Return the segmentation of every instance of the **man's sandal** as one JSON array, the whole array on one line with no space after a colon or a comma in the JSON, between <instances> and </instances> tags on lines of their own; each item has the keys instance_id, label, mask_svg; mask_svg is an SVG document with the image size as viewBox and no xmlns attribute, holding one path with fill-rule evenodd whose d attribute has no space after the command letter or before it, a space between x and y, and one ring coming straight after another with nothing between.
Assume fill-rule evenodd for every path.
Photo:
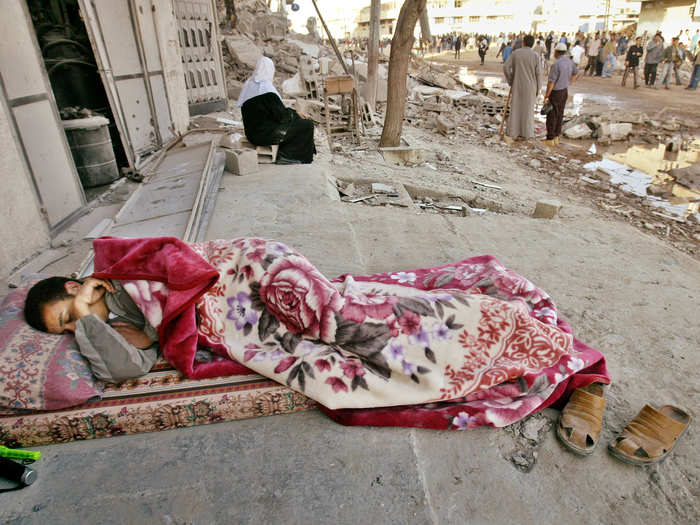
<instances>
[{"instance_id":1,"label":"man's sandal","mask_svg":"<svg viewBox=\"0 0 700 525\"><path fill-rule=\"evenodd\" d=\"M559 419L556 429L556 435L565 447L576 454L586 456L591 454L596 447L602 426L602 419L605 402L603 386L599 383L594 383L585 387L576 389L572 394Z\"/></svg>"},{"instance_id":2,"label":"man's sandal","mask_svg":"<svg viewBox=\"0 0 700 525\"><path fill-rule=\"evenodd\" d=\"M629 464L642 465L657 463L664 460L674 448L678 439L687 429L691 420L691 416L681 409L670 405L666 405L656 409L646 404L635 417L609 445L608 450L616 458Z\"/></svg>"}]
</instances>

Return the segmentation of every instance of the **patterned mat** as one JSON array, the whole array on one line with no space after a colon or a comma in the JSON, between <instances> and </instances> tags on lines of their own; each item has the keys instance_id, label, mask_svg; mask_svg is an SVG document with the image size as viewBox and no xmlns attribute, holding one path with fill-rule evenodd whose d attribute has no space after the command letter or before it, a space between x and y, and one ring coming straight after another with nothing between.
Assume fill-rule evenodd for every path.
<instances>
[{"instance_id":1,"label":"patterned mat","mask_svg":"<svg viewBox=\"0 0 700 525\"><path fill-rule=\"evenodd\" d=\"M245 375L196 380L185 378L163 361L159 361L151 372L145 376L116 385L106 385L102 399L91 401L75 407L53 411L16 411L0 409L0 444L12 447L25 447L156 431L307 410L315 406L312 400L260 375Z\"/></svg>"}]
</instances>

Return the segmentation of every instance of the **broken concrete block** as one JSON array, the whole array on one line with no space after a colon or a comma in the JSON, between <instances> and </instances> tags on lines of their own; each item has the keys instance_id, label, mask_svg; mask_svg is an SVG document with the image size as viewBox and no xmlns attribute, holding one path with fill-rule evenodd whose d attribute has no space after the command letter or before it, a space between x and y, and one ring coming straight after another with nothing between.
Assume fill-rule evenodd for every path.
<instances>
[{"instance_id":1,"label":"broken concrete block","mask_svg":"<svg viewBox=\"0 0 700 525\"><path fill-rule=\"evenodd\" d=\"M301 78L299 73L296 74L282 83L282 93L286 96L293 97L306 95L307 91L303 85Z\"/></svg>"},{"instance_id":2,"label":"broken concrete block","mask_svg":"<svg viewBox=\"0 0 700 525\"><path fill-rule=\"evenodd\" d=\"M385 194L389 194L396 193L396 189L392 186L387 184L379 183L371 183L371 191L374 193Z\"/></svg>"},{"instance_id":3,"label":"broken concrete block","mask_svg":"<svg viewBox=\"0 0 700 525\"><path fill-rule=\"evenodd\" d=\"M221 138L219 142L219 146L229 149L241 149L242 145L241 146L242 135L238 133L231 133Z\"/></svg>"},{"instance_id":4,"label":"broken concrete block","mask_svg":"<svg viewBox=\"0 0 700 525\"><path fill-rule=\"evenodd\" d=\"M600 126L599 131L599 138L603 139L605 138L609 138L614 141L626 139L632 132L632 124L628 123L607 123L603 122Z\"/></svg>"},{"instance_id":5,"label":"broken concrete block","mask_svg":"<svg viewBox=\"0 0 700 525\"><path fill-rule=\"evenodd\" d=\"M262 56L262 53L252 40L243 35L229 35L224 38L224 40L229 51L232 56L237 62L246 66L252 69L254 69L258 59Z\"/></svg>"},{"instance_id":6,"label":"broken concrete block","mask_svg":"<svg viewBox=\"0 0 700 525\"><path fill-rule=\"evenodd\" d=\"M379 148L380 152L385 160L385 161L396 164L421 164L424 160L424 149L401 146L397 147L385 147Z\"/></svg>"},{"instance_id":7,"label":"broken concrete block","mask_svg":"<svg viewBox=\"0 0 700 525\"><path fill-rule=\"evenodd\" d=\"M529 166L534 169L537 169L542 167L542 162L537 159L533 159L529 162Z\"/></svg>"},{"instance_id":8,"label":"broken concrete block","mask_svg":"<svg viewBox=\"0 0 700 525\"><path fill-rule=\"evenodd\" d=\"M245 175L257 172L258 170L258 160L256 151L245 149L225 149L226 157L225 164L226 170L235 175Z\"/></svg>"},{"instance_id":9,"label":"broken concrete block","mask_svg":"<svg viewBox=\"0 0 700 525\"><path fill-rule=\"evenodd\" d=\"M436 121L436 125L438 132L446 136L453 132L455 127L455 123L446 117L439 115Z\"/></svg>"},{"instance_id":10,"label":"broken concrete block","mask_svg":"<svg viewBox=\"0 0 700 525\"><path fill-rule=\"evenodd\" d=\"M555 217L562 207L561 203L557 201L540 201L536 203L536 207L533 213L533 218L542 218L551 219Z\"/></svg>"},{"instance_id":11,"label":"broken concrete block","mask_svg":"<svg viewBox=\"0 0 700 525\"><path fill-rule=\"evenodd\" d=\"M591 136L592 132L589 126L585 123L581 123L574 126L570 127L563 132L564 136L568 138L575 139L589 138Z\"/></svg>"}]
</instances>

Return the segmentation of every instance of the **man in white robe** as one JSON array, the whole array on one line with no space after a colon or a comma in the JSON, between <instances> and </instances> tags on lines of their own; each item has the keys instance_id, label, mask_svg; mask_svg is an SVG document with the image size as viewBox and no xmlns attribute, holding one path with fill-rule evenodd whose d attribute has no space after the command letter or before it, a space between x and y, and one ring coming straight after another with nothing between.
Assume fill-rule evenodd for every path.
<instances>
[{"instance_id":1,"label":"man in white robe","mask_svg":"<svg viewBox=\"0 0 700 525\"><path fill-rule=\"evenodd\" d=\"M514 51L504 65L504 75L512 91L509 115L507 125L507 135L513 138L521 137L526 139L534 137L534 108L541 81L541 68L539 56L533 49L534 39L533 35L525 35L523 47Z\"/></svg>"}]
</instances>

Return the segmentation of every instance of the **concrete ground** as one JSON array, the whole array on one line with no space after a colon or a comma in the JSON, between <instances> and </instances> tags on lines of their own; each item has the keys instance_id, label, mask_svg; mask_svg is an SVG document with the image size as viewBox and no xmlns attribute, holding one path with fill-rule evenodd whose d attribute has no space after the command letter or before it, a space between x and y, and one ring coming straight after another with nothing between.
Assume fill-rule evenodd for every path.
<instances>
[{"instance_id":1,"label":"concrete ground","mask_svg":"<svg viewBox=\"0 0 700 525\"><path fill-rule=\"evenodd\" d=\"M329 175L350 180L369 174L386 180L394 175L405 182L449 176L419 168L396 170L378 166L370 151L361 159L327 153L327 146L311 166L266 166L257 174L241 177L225 175L207 238L228 238L251 235L278 239L297 248L329 276L348 271L362 273L438 265L487 252L549 291L579 338L604 352L613 378L600 445L590 458L574 456L558 443L551 428L559 412L548 410L505 429L479 429L465 432L340 426L316 411L131 436L42 447L38 481L22 491L0 494L0 523L128 523L199 524L218 523L446 523L699 523L700 463L694 453L700 445L698 427L691 427L668 459L658 466L642 468L619 463L605 451L606 444L644 404L676 404L694 412L698 404L700 265L698 261L623 222L608 220L583 200L560 195L565 207L555 220L537 220L517 211L461 217L424 213L415 208L374 207L339 202ZM531 204L547 192L511 160L490 154L481 146L466 145L453 148L453 161L469 173L498 166L505 192Z\"/></svg>"}]
</instances>

